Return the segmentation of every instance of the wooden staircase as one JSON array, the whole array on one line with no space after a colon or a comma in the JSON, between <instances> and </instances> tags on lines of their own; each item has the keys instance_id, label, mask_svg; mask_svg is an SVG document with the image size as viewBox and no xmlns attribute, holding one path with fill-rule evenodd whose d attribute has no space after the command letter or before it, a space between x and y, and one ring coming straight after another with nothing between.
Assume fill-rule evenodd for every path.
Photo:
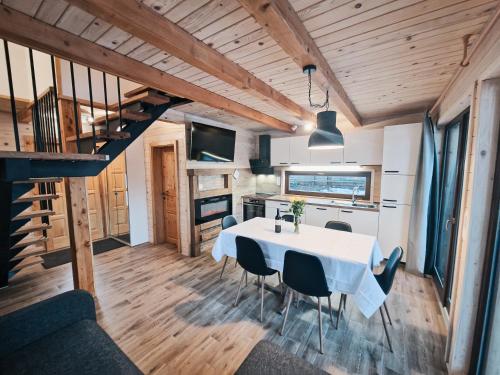
<instances>
[{"instance_id":1,"label":"wooden staircase","mask_svg":"<svg viewBox=\"0 0 500 375\"><path fill-rule=\"evenodd\" d=\"M4 182L0 182L0 188L3 198L0 204L0 211L3 218L0 222L0 287L7 286L8 279L24 268L38 264L43 261L40 256L46 253L47 232L51 227L49 217L55 214L51 209L53 200L59 197L55 192L54 183L62 181L59 177L50 177L48 178L37 178Z\"/></svg>"}]
</instances>

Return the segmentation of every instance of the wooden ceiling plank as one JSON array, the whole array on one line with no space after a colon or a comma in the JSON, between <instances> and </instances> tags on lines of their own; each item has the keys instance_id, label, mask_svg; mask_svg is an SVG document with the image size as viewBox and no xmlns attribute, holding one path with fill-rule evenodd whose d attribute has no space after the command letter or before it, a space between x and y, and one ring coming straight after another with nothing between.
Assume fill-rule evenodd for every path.
<instances>
[{"instance_id":1,"label":"wooden ceiling plank","mask_svg":"<svg viewBox=\"0 0 500 375\"><path fill-rule=\"evenodd\" d=\"M315 120L314 114L306 110L262 81L253 76L247 71L215 50L211 48L165 18L158 15L149 8L133 0L69 0L70 3L92 13L121 28L126 31L204 71L213 75L238 88L248 91L257 96L289 111L303 120Z\"/></svg>"},{"instance_id":2,"label":"wooden ceiling plank","mask_svg":"<svg viewBox=\"0 0 500 375\"><path fill-rule=\"evenodd\" d=\"M163 15L169 11L184 0L142 0L144 4L150 7L156 12L162 15Z\"/></svg>"},{"instance_id":3,"label":"wooden ceiling plank","mask_svg":"<svg viewBox=\"0 0 500 375\"><path fill-rule=\"evenodd\" d=\"M3 4L4 4L30 16L35 16L42 2L42 0L3 0Z\"/></svg>"},{"instance_id":4,"label":"wooden ceiling plank","mask_svg":"<svg viewBox=\"0 0 500 375\"><path fill-rule=\"evenodd\" d=\"M171 21L171 22L176 23L193 13L211 0L184 0L164 14L164 17Z\"/></svg>"},{"instance_id":5,"label":"wooden ceiling plank","mask_svg":"<svg viewBox=\"0 0 500 375\"><path fill-rule=\"evenodd\" d=\"M144 43L145 42L136 37L130 37L129 39L119 45L115 50L115 51L124 55L126 55L134 50Z\"/></svg>"},{"instance_id":6,"label":"wooden ceiling plank","mask_svg":"<svg viewBox=\"0 0 500 375\"><path fill-rule=\"evenodd\" d=\"M177 23L179 27L180 27L192 34L193 34L203 29L207 26L217 21L228 14L239 8L239 3L235 0L212 0Z\"/></svg>"},{"instance_id":7,"label":"wooden ceiling plank","mask_svg":"<svg viewBox=\"0 0 500 375\"><path fill-rule=\"evenodd\" d=\"M59 19L56 23L57 27L74 34L79 35L84 31L95 18L96 17L78 8L73 6L69 6L64 13Z\"/></svg>"},{"instance_id":8,"label":"wooden ceiling plank","mask_svg":"<svg viewBox=\"0 0 500 375\"><path fill-rule=\"evenodd\" d=\"M110 24L98 18L95 18L80 35L82 37L93 42L97 40L106 32L112 27Z\"/></svg>"},{"instance_id":9,"label":"wooden ceiling plank","mask_svg":"<svg viewBox=\"0 0 500 375\"><path fill-rule=\"evenodd\" d=\"M2 5L0 9L0 16L2 20L0 24L0 37L22 45L30 46L43 52L51 54L83 64L94 68L168 93L172 95L198 101L212 107L221 109L283 131L292 132L289 124L222 96L216 94L153 68L67 32L37 20L13 9Z\"/></svg>"},{"instance_id":10,"label":"wooden ceiling plank","mask_svg":"<svg viewBox=\"0 0 500 375\"><path fill-rule=\"evenodd\" d=\"M36 10L35 18L47 23L53 25L57 22L64 12L69 5L63 0L44 0L41 4L37 11Z\"/></svg>"},{"instance_id":11,"label":"wooden ceiling plank","mask_svg":"<svg viewBox=\"0 0 500 375\"><path fill-rule=\"evenodd\" d=\"M114 50L130 39L132 36L131 34L117 27L113 26L100 37L96 42L98 44L109 49Z\"/></svg>"},{"instance_id":12,"label":"wooden ceiling plank","mask_svg":"<svg viewBox=\"0 0 500 375\"><path fill-rule=\"evenodd\" d=\"M271 3L265 0L240 0L240 2L250 13L268 32L287 53L294 58L299 68L309 64L315 64L318 70L313 76L314 82L325 90L329 88L333 106L337 109L355 126L360 126L362 121L360 116L347 95L344 89L336 77L330 66L314 42L287 0L278 0Z\"/></svg>"}]
</instances>

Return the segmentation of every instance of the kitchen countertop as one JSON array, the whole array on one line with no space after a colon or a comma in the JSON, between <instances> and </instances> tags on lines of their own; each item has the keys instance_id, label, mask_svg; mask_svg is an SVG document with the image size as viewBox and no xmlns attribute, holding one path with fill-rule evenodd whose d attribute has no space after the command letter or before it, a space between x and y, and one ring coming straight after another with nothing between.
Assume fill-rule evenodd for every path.
<instances>
[{"instance_id":1,"label":"kitchen countertop","mask_svg":"<svg viewBox=\"0 0 500 375\"><path fill-rule=\"evenodd\" d=\"M374 207L365 207L352 205L351 201L345 200L336 200L329 198L323 198L306 196L286 195L273 195L264 199L271 201L290 202L294 199L302 199L306 201L306 204L322 206L331 207L335 207L352 209L370 211L375 212L379 212L379 206L376 202ZM369 204L371 203L360 201L359 204Z\"/></svg>"}]
</instances>

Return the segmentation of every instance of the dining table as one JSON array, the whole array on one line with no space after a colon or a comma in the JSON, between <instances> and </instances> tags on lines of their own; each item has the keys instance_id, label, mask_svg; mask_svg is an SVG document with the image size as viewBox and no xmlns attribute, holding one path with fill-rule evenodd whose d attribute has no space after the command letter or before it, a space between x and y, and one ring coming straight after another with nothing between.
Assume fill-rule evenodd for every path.
<instances>
[{"instance_id":1,"label":"dining table","mask_svg":"<svg viewBox=\"0 0 500 375\"><path fill-rule=\"evenodd\" d=\"M289 249L316 256L320 261L324 270L329 290L333 293L342 293L350 296L363 315L368 318L376 312L385 300L386 296L379 285L373 273L373 268L379 265L384 258L376 237L368 235L341 231L303 224L299 224L299 232L295 232L293 223L283 223L281 233L275 233L275 220L266 218L257 217L220 231L212 250L212 257L219 262L225 256L236 258L236 236L242 236L254 239L261 246L268 268L283 272L285 254Z\"/></svg>"}]
</instances>

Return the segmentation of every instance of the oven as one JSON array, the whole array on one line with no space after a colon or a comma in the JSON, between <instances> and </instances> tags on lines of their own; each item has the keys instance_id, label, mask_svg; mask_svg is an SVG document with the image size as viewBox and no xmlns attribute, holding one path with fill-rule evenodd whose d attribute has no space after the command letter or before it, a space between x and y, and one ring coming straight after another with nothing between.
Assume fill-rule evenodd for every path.
<instances>
[{"instance_id":1,"label":"oven","mask_svg":"<svg viewBox=\"0 0 500 375\"><path fill-rule=\"evenodd\" d=\"M232 195L231 194L225 195L196 199L195 202L195 224L197 225L219 219L232 214Z\"/></svg>"},{"instance_id":2,"label":"oven","mask_svg":"<svg viewBox=\"0 0 500 375\"><path fill-rule=\"evenodd\" d=\"M265 200L263 199L251 197L243 197L243 217L244 221L250 220L255 217L265 217Z\"/></svg>"}]
</instances>

